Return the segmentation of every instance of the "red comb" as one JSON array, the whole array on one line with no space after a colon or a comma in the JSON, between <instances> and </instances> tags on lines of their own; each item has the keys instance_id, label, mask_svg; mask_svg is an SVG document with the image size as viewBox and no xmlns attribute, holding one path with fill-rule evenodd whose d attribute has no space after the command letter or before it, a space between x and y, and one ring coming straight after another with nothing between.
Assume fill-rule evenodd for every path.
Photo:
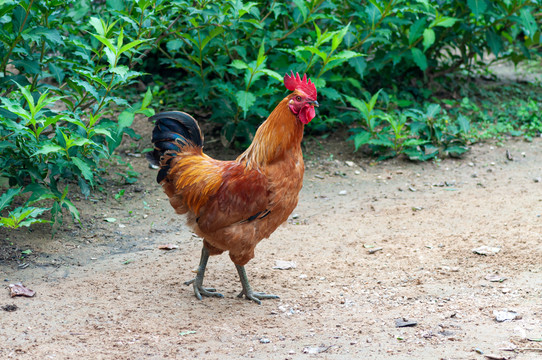
<instances>
[{"instance_id":1,"label":"red comb","mask_svg":"<svg viewBox=\"0 0 542 360\"><path fill-rule=\"evenodd\" d=\"M294 74L292 70L290 75L286 74L284 77L284 84L287 89L291 91L298 89L302 91L311 98L315 100L317 99L317 91L315 86L309 78L308 81L305 73L302 80L297 72L294 77Z\"/></svg>"}]
</instances>

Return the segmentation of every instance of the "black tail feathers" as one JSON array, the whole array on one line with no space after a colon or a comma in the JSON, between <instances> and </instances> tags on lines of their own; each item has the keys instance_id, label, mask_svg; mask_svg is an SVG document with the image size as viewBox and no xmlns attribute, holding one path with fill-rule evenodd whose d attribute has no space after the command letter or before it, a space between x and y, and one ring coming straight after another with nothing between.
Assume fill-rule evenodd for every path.
<instances>
[{"instance_id":1,"label":"black tail feathers","mask_svg":"<svg viewBox=\"0 0 542 360\"><path fill-rule=\"evenodd\" d=\"M146 155L147 160L152 164L161 167L157 177L158 184L166 177L169 170L170 159L165 163L160 163L161 158L166 154L173 157L186 146L203 147L203 136L196 120L191 116L183 112L175 111L170 112L162 112L151 117L148 121L155 121L155 126L152 135L152 142L154 145L154 150Z\"/></svg>"}]
</instances>

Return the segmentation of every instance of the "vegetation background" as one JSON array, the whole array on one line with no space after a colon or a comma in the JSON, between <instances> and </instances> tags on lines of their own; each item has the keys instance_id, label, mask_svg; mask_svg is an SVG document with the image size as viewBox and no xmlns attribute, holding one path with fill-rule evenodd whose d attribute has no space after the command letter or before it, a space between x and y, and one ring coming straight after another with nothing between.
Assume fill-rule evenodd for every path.
<instances>
[{"instance_id":1,"label":"vegetation background","mask_svg":"<svg viewBox=\"0 0 542 360\"><path fill-rule=\"evenodd\" d=\"M529 0L405 1L348 1L332 0L254 1L108 0L104 1L2 0L0 4L0 151L0 226L15 228L49 221L54 232L63 221L63 213L79 220L79 213L69 196L77 191L87 197L95 190L99 192L112 163L124 163L114 152L125 136L137 141L143 136L130 129L136 113L149 116L162 109L181 109L194 114L200 121L217 125L223 145L243 148L249 144L256 128L285 94L281 78L288 71L307 73L317 85L321 105L317 118L307 127L307 134L324 138L339 128L348 128L353 151L362 151L378 160L399 156L418 161L437 160L445 156L459 156L478 140L520 135L528 141L542 132L540 84L511 83L505 86L492 84L491 64L510 60L517 66L540 66L542 1ZM126 163L119 174L127 184L137 181L138 174Z\"/></svg>"}]
</instances>

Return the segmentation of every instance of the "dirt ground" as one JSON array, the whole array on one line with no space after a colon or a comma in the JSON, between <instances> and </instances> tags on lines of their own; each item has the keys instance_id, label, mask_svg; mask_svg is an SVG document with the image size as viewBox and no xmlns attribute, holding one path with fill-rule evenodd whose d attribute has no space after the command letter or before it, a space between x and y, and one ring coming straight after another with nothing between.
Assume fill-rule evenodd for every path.
<instances>
[{"instance_id":1,"label":"dirt ground","mask_svg":"<svg viewBox=\"0 0 542 360\"><path fill-rule=\"evenodd\" d=\"M142 174L135 185L112 185L88 200L75 201L82 212L82 225L67 225L52 240L45 226L11 232L0 230L0 278L6 288L0 291L0 307L16 305L17 311L0 311L0 358L7 359L386 359L485 359L489 353L496 359L542 359L542 138L530 143L510 139L502 145L488 143L476 145L462 158L429 163L414 163L399 159L375 164L360 154L352 154L342 139L324 141L308 137L305 150L307 171L298 206L290 220L256 248L256 257L246 267L253 289L281 295L279 300L266 300L260 305L235 297L241 287L234 267L227 255L210 258L205 282L224 294L224 298L195 299L192 288L182 283L191 278L199 260L201 241L185 226L182 218L174 214L144 159L122 155ZM8 284L21 282L37 292L33 298L10 298ZM513 311L518 314L515 320L496 322L498 311ZM472 250L484 245L499 249L495 255L477 255ZM288 270L273 269L278 260L295 262L296 267ZM416 322L415 326L396 328L396 319ZM178 245L178 249L167 251L157 248L165 244ZM125 189L125 194L116 200L119 189Z\"/></svg>"}]
</instances>

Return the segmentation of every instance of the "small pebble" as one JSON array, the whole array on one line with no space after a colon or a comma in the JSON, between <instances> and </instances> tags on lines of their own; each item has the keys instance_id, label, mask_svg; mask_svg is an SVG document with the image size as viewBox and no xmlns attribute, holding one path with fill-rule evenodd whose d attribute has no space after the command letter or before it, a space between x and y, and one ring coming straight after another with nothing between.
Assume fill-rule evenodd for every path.
<instances>
[{"instance_id":1,"label":"small pebble","mask_svg":"<svg viewBox=\"0 0 542 360\"><path fill-rule=\"evenodd\" d=\"M265 344L270 343L270 340L267 338L261 338L260 341L260 343Z\"/></svg>"},{"instance_id":2,"label":"small pebble","mask_svg":"<svg viewBox=\"0 0 542 360\"><path fill-rule=\"evenodd\" d=\"M339 193L339 195L347 195L348 192L345 190L341 190Z\"/></svg>"},{"instance_id":3,"label":"small pebble","mask_svg":"<svg viewBox=\"0 0 542 360\"><path fill-rule=\"evenodd\" d=\"M513 311L505 310L503 311L494 311L493 313L497 322L503 322L519 319L522 317L517 313Z\"/></svg>"}]
</instances>

